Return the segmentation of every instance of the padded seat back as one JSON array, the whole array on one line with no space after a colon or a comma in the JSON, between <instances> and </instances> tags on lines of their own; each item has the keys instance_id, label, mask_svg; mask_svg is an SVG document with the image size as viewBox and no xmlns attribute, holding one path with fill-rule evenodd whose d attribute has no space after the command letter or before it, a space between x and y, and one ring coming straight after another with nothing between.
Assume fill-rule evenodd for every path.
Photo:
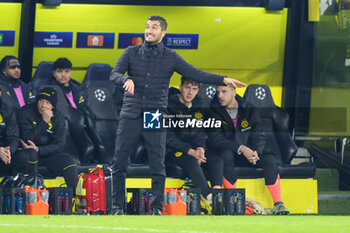
<instances>
[{"instance_id":1,"label":"padded seat back","mask_svg":"<svg viewBox=\"0 0 350 233\"><path fill-rule=\"evenodd\" d=\"M276 106L273 100L271 92L269 87L265 85L252 84L247 87L243 99L248 102L258 109L264 129L264 131L266 134L266 141L265 152L269 153L273 153L276 157L277 163L289 164L295 155L297 151L297 147L291 136L289 132L288 127L289 115L277 106Z\"/></svg>"},{"instance_id":2,"label":"padded seat back","mask_svg":"<svg viewBox=\"0 0 350 233\"><path fill-rule=\"evenodd\" d=\"M111 66L109 64L97 63L93 63L88 66L84 80L82 84L82 85L86 86L90 86L90 84L96 81L108 81L112 70Z\"/></svg>"},{"instance_id":3,"label":"padded seat back","mask_svg":"<svg viewBox=\"0 0 350 233\"><path fill-rule=\"evenodd\" d=\"M202 104L201 102L201 107L204 108L210 108L211 104L211 102L216 95L216 85L210 84L202 84L204 83L200 84L200 89L198 95L200 97Z\"/></svg>"},{"instance_id":4,"label":"padded seat back","mask_svg":"<svg viewBox=\"0 0 350 233\"><path fill-rule=\"evenodd\" d=\"M49 61L43 61L41 62L40 62L36 70L31 82L32 86L34 90L39 90L41 86L49 84L50 80L53 76L53 62Z\"/></svg>"},{"instance_id":5,"label":"padded seat back","mask_svg":"<svg viewBox=\"0 0 350 233\"><path fill-rule=\"evenodd\" d=\"M88 112L94 123L94 128L101 138L105 149L105 153L99 155L99 161L103 163L113 163L113 159L115 143L115 139L117 126L117 110L115 105L111 94L108 88L95 86L85 89L83 94L85 98L86 103L85 104Z\"/></svg>"}]
</instances>

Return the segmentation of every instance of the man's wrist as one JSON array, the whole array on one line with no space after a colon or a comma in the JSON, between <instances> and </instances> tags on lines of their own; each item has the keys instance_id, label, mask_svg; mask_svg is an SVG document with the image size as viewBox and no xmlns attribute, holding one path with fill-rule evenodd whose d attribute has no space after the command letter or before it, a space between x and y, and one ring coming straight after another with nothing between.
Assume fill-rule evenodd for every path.
<instances>
[{"instance_id":1,"label":"man's wrist","mask_svg":"<svg viewBox=\"0 0 350 233\"><path fill-rule=\"evenodd\" d=\"M238 152L236 152L240 155L243 153L244 145L240 145L238 149Z\"/></svg>"}]
</instances>

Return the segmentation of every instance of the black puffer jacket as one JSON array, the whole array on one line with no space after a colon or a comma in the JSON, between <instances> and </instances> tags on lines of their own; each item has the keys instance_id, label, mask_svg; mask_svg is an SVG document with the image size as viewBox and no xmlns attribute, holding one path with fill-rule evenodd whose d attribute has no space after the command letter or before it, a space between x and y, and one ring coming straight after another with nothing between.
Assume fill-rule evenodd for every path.
<instances>
[{"instance_id":1,"label":"black puffer jacket","mask_svg":"<svg viewBox=\"0 0 350 233\"><path fill-rule=\"evenodd\" d=\"M41 115L38 111L36 103L29 105L24 107L19 110L18 114L18 118L20 133L20 138L25 141L29 140L33 141L35 145L39 147L39 157L45 157L57 153L62 152L64 147L65 141L65 121L63 116L57 109L53 109L53 117L49 123L47 123L43 120Z\"/></svg>"},{"instance_id":2,"label":"black puffer jacket","mask_svg":"<svg viewBox=\"0 0 350 233\"><path fill-rule=\"evenodd\" d=\"M121 117L136 118L141 115L142 109L151 108L166 108L167 104L169 83L171 77L175 71L180 74L198 82L209 83L223 85L223 76L199 70L188 63L179 55L174 51L163 46L163 42L152 46L145 41L142 45L130 46L123 52L111 73L110 80L121 86L125 83L127 79L132 79L135 85L135 91L133 95L125 91L121 113ZM126 71L129 74L125 75Z\"/></svg>"},{"instance_id":3,"label":"black puffer jacket","mask_svg":"<svg viewBox=\"0 0 350 233\"><path fill-rule=\"evenodd\" d=\"M178 152L187 153L189 149L196 149L197 147L201 147L206 148L205 142L207 137L206 138L206 134L203 130L197 129L188 128L184 129L167 129L167 140L166 153L170 154ZM192 101L192 106L193 107L189 108L179 101L179 90L175 88L170 88L169 92L168 107L167 113L171 115L191 115L194 117L195 114L201 112L200 105L201 105L201 101L198 96Z\"/></svg>"},{"instance_id":4,"label":"black puffer jacket","mask_svg":"<svg viewBox=\"0 0 350 233\"><path fill-rule=\"evenodd\" d=\"M20 107L19 102L13 88L17 88L21 86L23 97L26 105L33 103L35 100L35 95L36 94L32 93L31 86L28 84L19 79L17 79L11 78L1 73L0 78L0 85L3 87L2 94L7 95L7 99L9 99L9 103L12 108L19 109Z\"/></svg>"},{"instance_id":5,"label":"black puffer jacket","mask_svg":"<svg viewBox=\"0 0 350 233\"><path fill-rule=\"evenodd\" d=\"M73 79L72 78L69 82L69 85L66 87L58 82L53 76L48 83L50 85L54 85L59 86L62 90L65 95L71 91L72 91L74 102L78 108L79 102L79 100L81 96L80 85L81 84ZM71 104L70 103L67 97L65 96L69 104Z\"/></svg>"},{"instance_id":6,"label":"black puffer jacket","mask_svg":"<svg viewBox=\"0 0 350 233\"><path fill-rule=\"evenodd\" d=\"M15 112L12 108L8 106L0 100L0 146L4 147L9 146L10 146L10 148L11 154L15 153L19 145L19 131Z\"/></svg>"}]
</instances>

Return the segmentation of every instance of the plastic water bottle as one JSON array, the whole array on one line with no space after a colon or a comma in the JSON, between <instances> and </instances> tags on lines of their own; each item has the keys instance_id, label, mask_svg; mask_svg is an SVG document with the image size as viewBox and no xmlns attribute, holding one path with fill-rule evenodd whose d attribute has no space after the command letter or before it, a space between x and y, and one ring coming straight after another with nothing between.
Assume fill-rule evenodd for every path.
<instances>
[{"instance_id":1,"label":"plastic water bottle","mask_svg":"<svg viewBox=\"0 0 350 233\"><path fill-rule=\"evenodd\" d=\"M198 203L199 201L198 197L199 198L197 193L193 193L193 198L191 204L192 205L191 210L193 214L197 214L199 213L198 209L199 211L199 207Z\"/></svg>"},{"instance_id":2,"label":"plastic water bottle","mask_svg":"<svg viewBox=\"0 0 350 233\"><path fill-rule=\"evenodd\" d=\"M19 214L23 214L24 212L24 201L23 197L22 197L18 194L16 194L15 199L15 212Z\"/></svg>"},{"instance_id":3,"label":"plastic water bottle","mask_svg":"<svg viewBox=\"0 0 350 233\"><path fill-rule=\"evenodd\" d=\"M148 193L148 195L146 205L146 212L149 213L150 213L151 209L150 207L151 205L152 197L152 193Z\"/></svg>"},{"instance_id":4,"label":"plastic water bottle","mask_svg":"<svg viewBox=\"0 0 350 233\"><path fill-rule=\"evenodd\" d=\"M236 213L236 207L237 197L237 193L231 193L230 199L229 208L228 214L231 215L235 215Z\"/></svg>"},{"instance_id":5,"label":"plastic water bottle","mask_svg":"<svg viewBox=\"0 0 350 233\"><path fill-rule=\"evenodd\" d=\"M67 192L66 192L63 199L63 206L62 211L65 213L69 213L70 201L69 193Z\"/></svg>"},{"instance_id":6,"label":"plastic water bottle","mask_svg":"<svg viewBox=\"0 0 350 233\"><path fill-rule=\"evenodd\" d=\"M187 193L187 212L188 214L192 213L191 211L192 199L192 195L191 197L190 193Z\"/></svg>"},{"instance_id":7,"label":"plastic water bottle","mask_svg":"<svg viewBox=\"0 0 350 233\"><path fill-rule=\"evenodd\" d=\"M12 197L8 196L6 198L6 206L5 210L6 214L10 214L11 212L11 198Z\"/></svg>"},{"instance_id":8,"label":"plastic water bottle","mask_svg":"<svg viewBox=\"0 0 350 233\"><path fill-rule=\"evenodd\" d=\"M58 206L57 213L59 214L63 212L63 208L64 194L63 192L60 192L57 198L57 208Z\"/></svg>"},{"instance_id":9,"label":"plastic water bottle","mask_svg":"<svg viewBox=\"0 0 350 233\"><path fill-rule=\"evenodd\" d=\"M236 214L243 215L245 212L245 205L242 193L239 193L237 198L236 207Z\"/></svg>"}]
</instances>

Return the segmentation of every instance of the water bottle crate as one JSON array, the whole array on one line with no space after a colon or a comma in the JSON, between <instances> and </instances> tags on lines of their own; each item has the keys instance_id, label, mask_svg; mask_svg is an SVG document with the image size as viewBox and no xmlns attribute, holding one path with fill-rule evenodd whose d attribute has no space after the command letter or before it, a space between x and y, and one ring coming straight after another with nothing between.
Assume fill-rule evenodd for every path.
<instances>
[{"instance_id":1,"label":"water bottle crate","mask_svg":"<svg viewBox=\"0 0 350 233\"><path fill-rule=\"evenodd\" d=\"M0 209L1 209L0 213L3 214L25 214L26 212L25 208L26 200L26 193L24 188L10 188L12 189L2 192L2 190L0 191L1 195L1 205Z\"/></svg>"},{"instance_id":2,"label":"water bottle crate","mask_svg":"<svg viewBox=\"0 0 350 233\"><path fill-rule=\"evenodd\" d=\"M137 189L139 188L129 188L128 187L127 192L132 194L132 196L130 200L127 204L127 208L126 210L127 214L136 215L147 215L151 214L151 210L150 206L152 199L153 198L151 189L143 188Z\"/></svg>"},{"instance_id":3,"label":"water bottle crate","mask_svg":"<svg viewBox=\"0 0 350 233\"><path fill-rule=\"evenodd\" d=\"M245 213L245 189L214 189L212 192L212 211L213 215L244 215Z\"/></svg>"},{"instance_id":4,"label":"water bottle crate","mask_svg":"<svg viewBox=\"0 0 350 233\"><path fill-rule=\"evenodd\" d=\"M53 188L48 188L49 194L49 214L60 215L68 215L72 214L72 206L73 190L72 188L64 187L55 187Z\"/></svg>"}]
</instances>

